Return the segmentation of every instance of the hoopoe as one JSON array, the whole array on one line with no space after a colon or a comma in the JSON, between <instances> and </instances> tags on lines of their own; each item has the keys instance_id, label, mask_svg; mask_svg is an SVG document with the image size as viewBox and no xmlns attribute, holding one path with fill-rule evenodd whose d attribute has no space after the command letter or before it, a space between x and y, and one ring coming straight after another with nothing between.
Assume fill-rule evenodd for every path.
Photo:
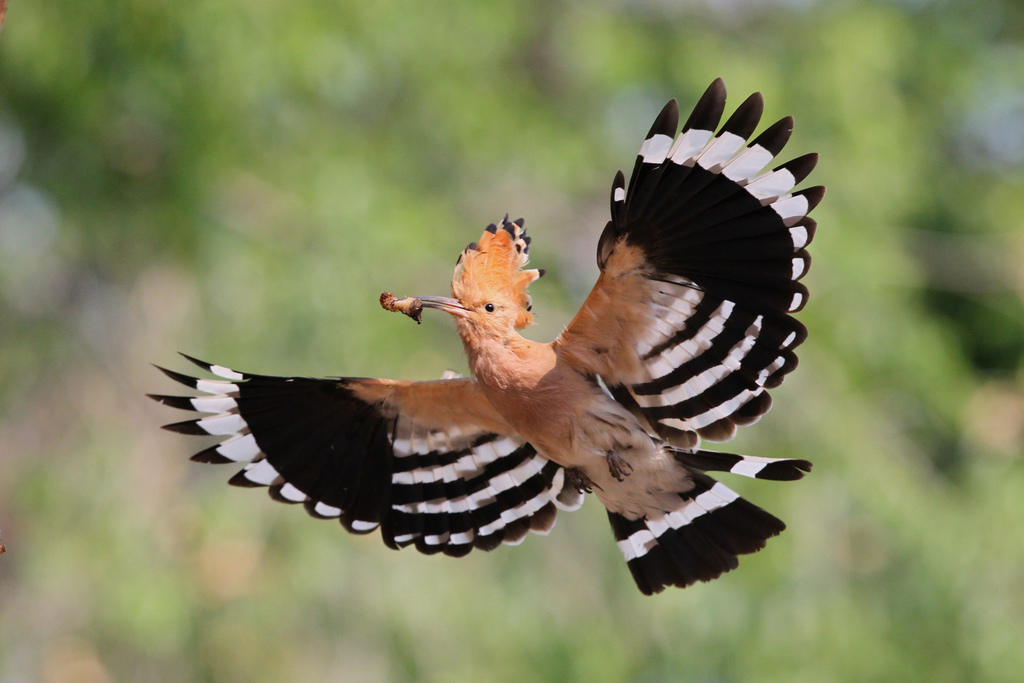
<instances>
[{"instance_id":1,"label":"hoopoe","mask_svg":"<svg viewBox=\"0 0 1024 683\"><path fill-rule=\"evenodd\" d=\"M380 379L278 377L244 373L185 357L221 380L198 379L163 369L168 376L206 395L195 397L151 396L172 407L215 415L165 426L174 432L230 437L194 455L192 460L209 463L247 463L229 482L244 487L266 486L274 500L300 504L314 517L338 519L349 532L365 534L378 528L387 546L455 556L522 542L529 532L548 534L559 510L576 510L591 491L607 509L613 532L639 589L645 594L713 579L737 566L737 555L759 551L785 524L741 497L705 472L720 471L765 479L794 480L811 470L807 460L750 457L701 449L701 438L720 442L761 417L771 406L769 394L798 363L794 351L806 338L806 328L790 315L804 307L808 291L800 282L811 262L806 250L817 225L807 215L824 196L823 186L791 192L814 168L818 155L808 154L761 173L791 137L793 118L783 118L746 145L763 112L760 92L745 100L716 134L724 109L726 90L720 78L706 90L677 136L678 106L674 99L662 109L641 147L628 187L620 171L611 188L611 217L598 242L599 279L577 315L552 343L538 343L519 334L533 319L527 286L544 272L526 269L530 241L522 219L491 226L460 254L448 296L396 300L385 292L380 303L418 318L424 307L450 313L465 347L472 376L417 382Z\"/></svg>"}]
</instances>

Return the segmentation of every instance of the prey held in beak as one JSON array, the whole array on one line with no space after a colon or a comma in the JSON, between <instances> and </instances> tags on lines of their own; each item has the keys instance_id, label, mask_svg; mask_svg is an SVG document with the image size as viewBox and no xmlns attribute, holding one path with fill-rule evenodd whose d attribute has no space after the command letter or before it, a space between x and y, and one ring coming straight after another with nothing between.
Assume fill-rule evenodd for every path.
<instances>
[{"instance_id":1,"label":"prey held in beak","mask_svg":"<svg viewBox=\"0 0 1024 683\"><path fill-rule=\"evenodd\" d=\"M394 312L400 312L415 320L418 324L421 323L422 311L424 307L442 310L454 315L465 317L470 313L457 299L446 297L408 297L399 299L389 292L383 292L380 297L380 304L386 310Z\"/></svg>"}]
</instances>

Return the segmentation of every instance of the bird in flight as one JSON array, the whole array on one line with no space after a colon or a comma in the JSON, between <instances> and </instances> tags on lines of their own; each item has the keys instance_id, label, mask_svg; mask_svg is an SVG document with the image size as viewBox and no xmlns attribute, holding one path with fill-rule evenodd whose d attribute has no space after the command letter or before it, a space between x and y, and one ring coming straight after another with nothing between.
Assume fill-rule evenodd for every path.
<instances>
[{"instance_id":1,"label":"bird in flight","mask_svg":"<svg viewBox=\"0 0 1024 683\"><path fill-rule=\"evenodd\" d=\"M611 217L597 243L598 281L568 327L550 344L527 340L518 331L533 322L528 286L544 272L526 268L530 241L522 219L492 224L459 255L448 297L380 297L383 307L419 318L425 308L450 313L465 347L471 375L423 382L359 378L278 377L240 372L186 357L220 379L198 379L161 368L169 377L203 394L195 397L152 395L159 403L212 415L165 426L173 432L229 437L191 457L200 463L245 464L229 481L241 487L267 487L275 501L302 505L313 517L336 519L353 534L379 532L386 546L454 556L521 543L530 532L549 533L559 510L575 510L590 492L606 507L615 539L640 590L646 595L713 579L737 566L737 556L757 551L785 525L714 479L707 472L726 472L763 479L798 480L812 465L803 459L753 457L702 449L701 440L723 441L770 410L769 394L797 364L795 350L806 338L806 328L791 316L807 302L806 275L816 223L806 216L824 196L823 186L792 191L817 164L813 153L764 171L790 138L794 119L786 116L749 142L764 109L760 92L748 97L720 127L727 92L720 78L708 87L677 135L679 108L674 99L660 112L641 147L628 185L619 171L611 187Z\"/></svg>"}]
</instances>

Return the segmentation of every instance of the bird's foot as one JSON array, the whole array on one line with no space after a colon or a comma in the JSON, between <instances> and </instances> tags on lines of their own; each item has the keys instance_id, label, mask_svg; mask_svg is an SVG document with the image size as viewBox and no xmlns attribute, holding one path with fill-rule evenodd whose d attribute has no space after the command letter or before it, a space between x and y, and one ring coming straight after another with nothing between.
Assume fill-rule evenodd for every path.
<instances>
[{"instance_id":1,"label":"bird's foot","mask_svg":"<svg viewBox=\"0 0 1024 683\"><path fill-rule=\"evenodd\" d=\"M606 454L610 475L620 482L632 473L633 467L627 462L623 456L613 451Z\"/></svg>"},{"instance_id":2,"label":"bird's foot","mask_svg":"<svg viewBox=\"0 0 1024 683\"><path fill-rule=\"evenodd\" d=\"M579 468L572 467L566 469L567 485L581 493L593 493L593 487L596 486L588 476Z\"/></svg>"}]
</instances>

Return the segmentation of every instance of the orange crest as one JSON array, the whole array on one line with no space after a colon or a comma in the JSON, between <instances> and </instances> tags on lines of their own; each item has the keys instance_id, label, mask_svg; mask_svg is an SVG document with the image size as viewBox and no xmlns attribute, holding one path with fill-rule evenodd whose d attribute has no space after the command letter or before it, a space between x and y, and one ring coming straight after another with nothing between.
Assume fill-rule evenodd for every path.
<instances>
[{"instance_id":1,"label":"orange crest","mask_svg":"<svg viewBox=\"0 0 1024 683\"><path fill-rule=\"evenodd\" d=\"M500 226L493 224L488 226L478 242L468 245L457 262L452 282L452 294L464 304L471 305L492 302L519 307L514 326L518 329L533 324L533 316L530 311L531 300L527 290L529 284L543 275L543 270L521 270L527 264L530 238L526 236L522 218L510 223L506 214Z\"/></svg>"}]
</instances>

